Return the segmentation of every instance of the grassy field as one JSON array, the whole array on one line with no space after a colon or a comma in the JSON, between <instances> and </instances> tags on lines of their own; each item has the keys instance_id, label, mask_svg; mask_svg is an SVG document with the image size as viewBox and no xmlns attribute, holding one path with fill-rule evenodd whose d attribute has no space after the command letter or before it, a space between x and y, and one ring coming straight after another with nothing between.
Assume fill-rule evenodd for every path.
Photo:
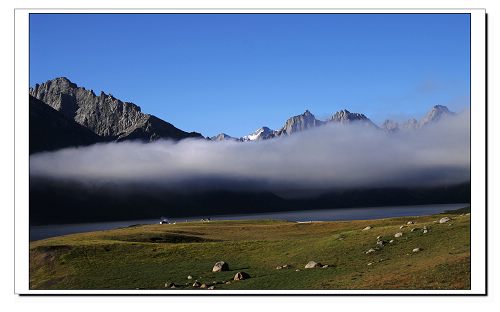
<instances>
[{"instance_id":1,"label":"grassy field","mask_svg":"<svg viewBox=\"0 0 500 312\"><path fill-rule=\"evenodd\" d=\"M221 221L205 223L198 222L180 223L173 225L145 225L105 231L69 235L31 242L30 247L30 289L165 289L165 282L175 283L177 289L193 289L192 284L196 280L219 289L470 289L470 215L463 210L439 215L359 221L301 223L277 221ZM223 260L229 264L229 271L212 273L214 263ZM239 271L247 272L251 278L226 284ZM309 260L319 262L329 268L303 269ZM434 222L445 216L451 217L451 221L441 224ZM387 243L382 247L376 245L378 235ZM364 252L376 247L380 248L368 255ZM397 238L393 237L396 232L402 232L404 236ZM292 268L280 269L275 268L286 264ZM420 248L420 252L413 252L413 248ZM372 226L370 230L362 230L367 226ZM423 234L424 225L429 230ZM407 225L408 220L416 223ZM190 274L194 279L188 280Z\"/></svg>"}]
</instances>

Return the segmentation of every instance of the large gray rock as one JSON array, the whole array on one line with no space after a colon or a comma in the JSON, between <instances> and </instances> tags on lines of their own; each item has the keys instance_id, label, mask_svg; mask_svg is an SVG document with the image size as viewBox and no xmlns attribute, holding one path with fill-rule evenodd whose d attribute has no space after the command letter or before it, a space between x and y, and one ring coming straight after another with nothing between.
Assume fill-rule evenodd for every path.
<instances>
[{"instance_id":1,"label":"large gray rock","mask_svg":"<svg viewBox=\"0 0 500 312\"><path fill-rule=\"evenodd\" d=\"M313 268L322 267L322 264L320 263L318 263L314 261L309 261L305 266L306 269Z\"/></svg>"},{"instance_id":2,"label":"large gray rock","mask_svg":"<svg viewBox=\"0 0 500 312\"><path fill-rule=\"evenodd\" d=\"M109 94L102 92L98 96L93 91L78 86L65 77L60 77L35 86L29 90L30 95L44 102L56 110L102 137L111 139L122 140L136 139L149 142L162 138L179 139L191 137L202 137L198 132L187 133L175 127L171 124L151 115L142 113L140 107L130 102L123 102Z\"/></svg>"},{"instance_id":3,"label":"large gray rock","mask_svg":"<svg viewBox=\"0 0 500 312\"><path fill-rule=\"evenodd\" d=\"M220 262L216 262L213 267L212 272L215 272L228 271L229 269L228 263L227 263L223 261L218 261Z\"/></svg>"},{"instance_id":4,"label":"large gray rock","mask_svg":"<svg viewBox=\"0 0 500 312\"><path fill-rule=\"evenodd\" d=\"M250 278L250 275L248 273L244 272L237 272L234 277L234 279L235 281L242 280Z\"/></svg>"}]
</instances>

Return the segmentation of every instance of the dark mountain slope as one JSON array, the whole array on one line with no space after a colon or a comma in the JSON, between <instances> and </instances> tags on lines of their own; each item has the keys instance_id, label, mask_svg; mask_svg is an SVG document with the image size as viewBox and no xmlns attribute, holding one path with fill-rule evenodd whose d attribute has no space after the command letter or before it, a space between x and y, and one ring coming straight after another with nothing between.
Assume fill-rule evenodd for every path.
<instances>
[{"instance_id":1,"label":"dark mountain slope","mask_svg":"<svg viewBox=\"0 0 500 312\"><path fill-rule=\"evenodd\" d=\"M104 139L91 131L72 120L36 98L30 96L29 101L29 148L30 154L38 152L54 150L62 148L89 145L104 141Z\"/></svg>"}]
</instances>

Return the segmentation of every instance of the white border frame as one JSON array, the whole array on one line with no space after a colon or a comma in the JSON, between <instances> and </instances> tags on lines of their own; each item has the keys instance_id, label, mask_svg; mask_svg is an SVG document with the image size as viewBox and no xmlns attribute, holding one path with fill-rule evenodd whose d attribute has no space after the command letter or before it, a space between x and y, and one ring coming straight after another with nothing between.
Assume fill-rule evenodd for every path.
<instances>
[{"instance_id":1,"label":"white border frame","mask_svg":"<svg viewBox=\"0 0 500 312\"><path fill-rule=\"evenodd\" d=\"M486 191L486 96L485 91L486 81L485 60L486 55L485 26L485 9L364 9L203 9L49 9L15 9L15 16L15 167L15 293L20 294L153 294L169 295L218 294L238 295L245 294L279 294L294 295L298 294L317 295L417 295L467 295L479 295L486 294ZM29 281L29 156L28 99L27 92L29 88L29 13L135 13L143 13L462 13L471 14L471 183L472 187L471 200L471 290L302 290L298 291L284 290L217 290L202 293L198 290L100 290L96 291L84 290L29 290Z\"/></svg>"}]
</instances>

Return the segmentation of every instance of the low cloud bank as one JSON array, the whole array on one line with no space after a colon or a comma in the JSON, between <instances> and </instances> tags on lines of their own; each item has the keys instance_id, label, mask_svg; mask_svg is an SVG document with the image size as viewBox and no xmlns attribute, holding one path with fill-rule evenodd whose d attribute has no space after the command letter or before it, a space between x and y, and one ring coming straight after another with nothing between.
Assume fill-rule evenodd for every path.
<instances>
[{"instance_id":1,"label":"low cloud bank","mask_svg":"<svg viewBox=\"0 0 500 312\"><path fill-rule=\"evenodd\" d=\"M365 125L328 125L295 134L289 137L257 142L213 142L200 140L160 141L148 144L133 142L98 144L88 147L72 148L32 155L30 159L31 176L36 177L102 183L137 183L152 184L174 189L194 188L202 190L247 188L259 191L278 191L295 189L310 190L368 187L424 187L467 182L470 178L470 132L469 113L465 112L420 129L389 134Z\"/></svg>"}]
</instances>

